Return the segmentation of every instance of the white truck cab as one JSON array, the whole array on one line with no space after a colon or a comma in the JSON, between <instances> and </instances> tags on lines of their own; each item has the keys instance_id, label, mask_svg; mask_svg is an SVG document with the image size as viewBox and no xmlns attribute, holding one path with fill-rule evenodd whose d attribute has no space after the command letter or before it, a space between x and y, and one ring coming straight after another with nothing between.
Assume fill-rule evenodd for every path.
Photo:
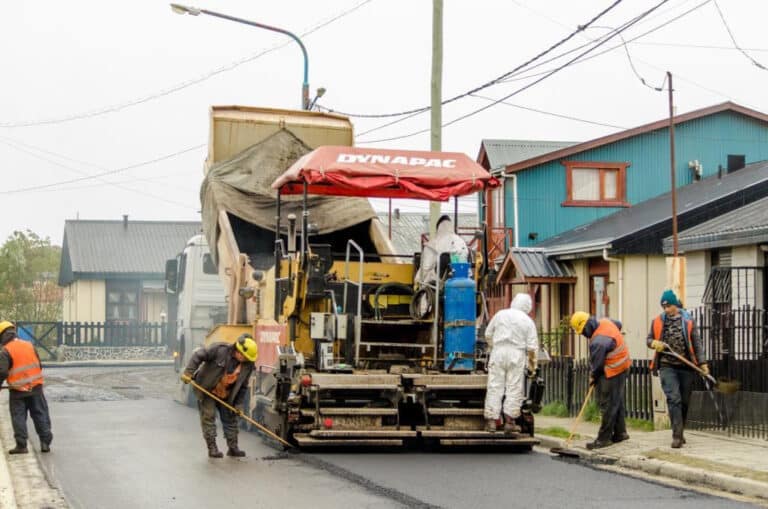
<instances>
[{"instance_id":1,"label":"white truck cab","mask_svg":"<svg viewBox=\"0 0 768 509\"><path fill-rule=\"evenodd\" d=\"M169 295L169 323L177 322L176 333L172 340L174 355L174 366L177 372L182 371L193 351L203 345L206 336L216 324L225 322L227 311L224 288L216 267L212 260L204 234L198 234L191 238L184 249L177 257L166 261L166 291Z\"/></svg>"}]
</instances>

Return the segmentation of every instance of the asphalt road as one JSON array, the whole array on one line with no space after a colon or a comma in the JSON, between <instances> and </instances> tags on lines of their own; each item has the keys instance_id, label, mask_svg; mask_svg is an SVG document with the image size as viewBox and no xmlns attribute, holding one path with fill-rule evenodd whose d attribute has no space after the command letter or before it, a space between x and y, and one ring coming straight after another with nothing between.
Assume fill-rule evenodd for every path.
<instances>
[{"instance_id":1,"label":"asphalt road","mask_svg":"<svg viewBox=\"0 0 768 509\"><path fill-rule=\"evenodd\" d=\"M122 381L113 383L109 373L85 368L63 374L63 368L48 372L48 391L55 436L52 454L43 457L45 468L75 508L198 508L235 506L274 508L443 507L447 508L526 507L559 508L634 507L714 508L752 507L729 500L663 486L558 460L546 454L423 453L425 452L278 454L253 434L241 432L241 445L249 454L244 460L231 459L211 460L206 456L196 411L171 401L175 376L170 368L145 368L113 373Z\"/></svg>"}]
</instances>

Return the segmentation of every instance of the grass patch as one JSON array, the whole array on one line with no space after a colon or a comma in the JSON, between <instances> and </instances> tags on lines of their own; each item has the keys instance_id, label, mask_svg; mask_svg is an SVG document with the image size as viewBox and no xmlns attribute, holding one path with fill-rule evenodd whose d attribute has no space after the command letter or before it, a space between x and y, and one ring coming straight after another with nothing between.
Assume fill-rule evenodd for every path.
<instances>
[{"instance_id":1,"label":"grass patch","mask_svg":"<svg viewBox=\"0 0 768 509\"><path fill-rule=\"evenodd\" d=\"M597 423L601 422L602 416L598 404L593 398L587 405L582 419L586 422L590 422Z\"/></svg>"},{"instance_id":2,"label":"grass patch","mask_svg":"<svg viewBox=\"0 0 768 509\"><path fill-rule=\"evenodd\" d=\"M549 403L542 407L540 414L544 416L559 417L569 417L569 413L567 408L564 402L560 401L554 401Z\"/></svg>"},{"instance_id":3,"label":"grass patch","mask_svg":"<svg viewBox=\"0 0 768 509\"><path fill-rule=\"evenodd\" d=\"M654 425L652 421L650 421L634 418L626 418L626 423L627 427L641 431L650 432L654 431Z\"/></svg>"},{"instance_id":4,"label":"grass patch","mask_svg":"<svg viewBox=\"0 0 768 509\"><path fill-rule=\"evenodd\" d=\"M557 426L545 428L536 428L535 431L536 434L551 436L559 438L563 438L567 439L570 433L569 431L564 428ZM580 438L578 434L574 435L574 439L578 439Z\"/></svg>"},{"instance_id":5,"label":"grass patch","mask_svg":"<svg viewBox=\"0 0 768 509\"><path fill-rule=\"evenodd\" d=\"M703 469L712 472L716 472L737 477L746 478L762 482L768 482L768 472L752 470L734 465L711 461L703 459L682 455L683 454L669 452L658 449L655 449L642 454L649 458L685 465L690 467Z\"/></svg>"}]
</instances>

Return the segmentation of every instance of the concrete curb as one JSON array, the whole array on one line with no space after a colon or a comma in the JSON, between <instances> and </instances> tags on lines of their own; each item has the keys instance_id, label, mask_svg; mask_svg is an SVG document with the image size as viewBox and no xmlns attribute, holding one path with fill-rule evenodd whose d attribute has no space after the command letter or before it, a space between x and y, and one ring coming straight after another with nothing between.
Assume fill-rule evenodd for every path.
<instances>
[{"instance_id":1,"label":"concrete curb","mask_svg":"<svg viewBox=\"0 0 768 509\"><path fill-rule=\"evenodd\" d=\"M133 367L166 366L172 366L175 362L172 360L95 360L91 361L79 361L57 362L42 362L43 369L48 368L87 367Z\"/></svg>"},{"instance_id":2,"label":"concrete curb","mask_svg":"<svg viewBox=\"0 0 768 509\"><path fill-rule=\"evenodd\" d=\"M635 470L640 470L650 474L667 477L671 477L687 483L697 484L715 488L722 491L763 499L768 499L768 484L750 479L742 478L696 468L637 455L632 455L619 458L615 465Z\"/></svg>"},{"instance_id":3,"label":"concrete curb","mask_svg":"<svg viewBox=\"0 0 768 509\"><path fill-rule=\"evenodd\" d=\"M589 451L580 447L576 448L580 456L580 461L596 465L607 464L633 470L641 471L652 475L674 479L685 483L694 484L716 489L725 492L732 493L765 500L768 499L768 483L753 480L719 473L666 461L649 458L637 454L618 457ZM541 442L541 446L549 448L564 447L566 440L548 436L536 435Z\"/></svg>"},{"instance_id":4,"label":"concrete curb","mask_svg":"<svg viewBox=\"0 0 768 509\"><path fill-rule=\"evenodd\" d=\"M7 460L6 446L2 438L5 432L0 432L0 459L0 508L7 509L16 509L17 507L15 492L8 467ZM7 395L4 395L0 403L0 412L4 416L8 414L8 408ZM3 418L1 425L5 428L10 426L10 422Z\"/></svg>"}]
</instances>

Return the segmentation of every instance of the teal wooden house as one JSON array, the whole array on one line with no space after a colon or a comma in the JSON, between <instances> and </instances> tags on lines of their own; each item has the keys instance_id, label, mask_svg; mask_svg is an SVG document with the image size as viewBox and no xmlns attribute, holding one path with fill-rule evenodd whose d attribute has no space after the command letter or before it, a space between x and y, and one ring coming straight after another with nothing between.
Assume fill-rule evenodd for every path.
<instances>
[{"instance_id":1,"label":"teal wooden house","mask_svg":"<svg viewBox=\"0 0 768 509\"><path fill-rule=\"evenodd\" d=\"M505 186L485 197L488 205L485 219L490 229L493 255L499 256L510 247L532 247L558 234L592 222L670 191L671 187L670 167L669 120L663 119L652 123L581 143L548 141L483 140L477 161L491 172L503 178ZM768 115L730 102L675 116L676 183L679 188L712 175L737 171L749 163L768 160Z\"/></svg>"}]
</instances>

